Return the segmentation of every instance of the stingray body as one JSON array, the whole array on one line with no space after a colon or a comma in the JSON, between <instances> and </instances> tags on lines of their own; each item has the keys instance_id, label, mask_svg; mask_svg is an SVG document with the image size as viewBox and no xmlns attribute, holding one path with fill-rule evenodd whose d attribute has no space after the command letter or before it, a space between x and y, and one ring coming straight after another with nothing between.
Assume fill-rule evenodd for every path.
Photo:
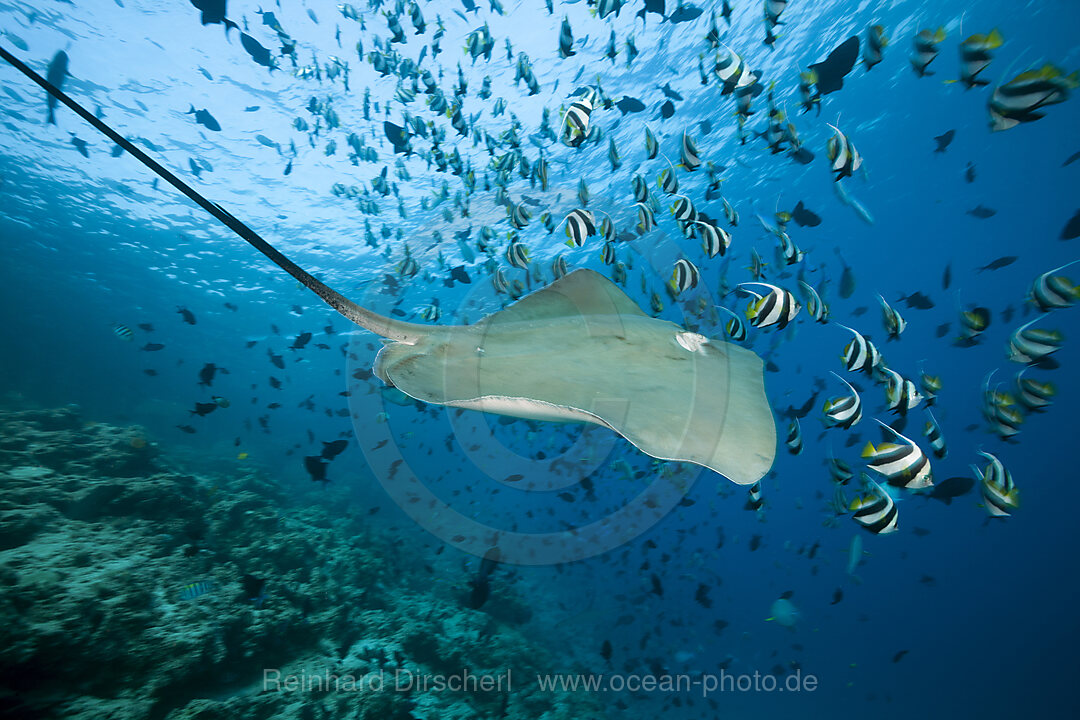
<instances>
[{"instance_id":1,"label":"stingray body","mask_svg":"<svg viewBox=\"0 0 1080 720\"><path fill-rule=\"evenodd\" d=\"M762 360L738 345L707 339L669 322L649 317L613 283L591 270L580 269L471 326L425 327L408 339L387 344L376 358L375 372L383 381L424 402L541 420L592 423L608 427L654 458L692 462L709 468L740 484L753 484L770 469L775 455L776 430L764 389Z\"/></svg>"},{"instance_id":2,"label":"stingray body","mask_svg":"<svg viewBox=\"0 0 1080 720\"><path fill-rule=\"evenodd\" d=\"M768 472L775 456L776 430L763 385L763 363L757 355L739 346L690 333L673 323L648 316L612 282L592 271L581 269L470 326L426 326L387 318L355 304L296 265L221 206L211 202L1 47L0 55L320 297L327 304L358 325L386 339L374 363L378 377L410 396L425 402L532 419L593 423L610 428L653 457L694 463L712 469L739 484L753 484Z\"/></svg>"}]
</instances>

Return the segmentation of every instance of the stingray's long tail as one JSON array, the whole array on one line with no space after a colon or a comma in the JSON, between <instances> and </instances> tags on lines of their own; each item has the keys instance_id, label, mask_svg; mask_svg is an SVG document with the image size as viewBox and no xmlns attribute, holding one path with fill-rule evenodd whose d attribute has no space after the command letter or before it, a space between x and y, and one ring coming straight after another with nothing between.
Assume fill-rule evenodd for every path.
<instances>
[{"instance_id":1,"label":"stingray's long tail","mask_svg":"<svg viewBox=\"0 0 1080 720\"><path fill-rule=\"evenodd\" d=\"M430 331L427 326L402 322L385 317L359 306L317 279L291 261L246 225L219 205L210 201L84 108L78 103L27 66L1 46L0 57L24 74L163 179L177 189L317 295L332 308L356 324L383 337L412 344Z\"/></svg>"}]
</instances>

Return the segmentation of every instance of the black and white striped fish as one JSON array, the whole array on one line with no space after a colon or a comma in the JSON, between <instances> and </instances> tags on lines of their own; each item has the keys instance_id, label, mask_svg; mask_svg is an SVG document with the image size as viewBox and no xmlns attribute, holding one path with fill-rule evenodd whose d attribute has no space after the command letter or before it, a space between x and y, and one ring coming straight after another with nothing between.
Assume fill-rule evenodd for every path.
<instances>
[{"instance_id":1,"label":"black and white striped fish","mask_svg":"<svg viewBox=\"0 0 1080 720\"><path fill-rule=\"evenodd\" d=\"M862 419L862 408L861 399L856 389L833 371L834 376L846 385L851 394L828 399L824 404L823 411L826 417L825 424L829 427L839 427L847 430Z\"/></svg>"},{"instance_id":2,"label":"black and white striped fish","mask_svg":"<svg viewBox=\"0 0 1080 720\"><path fill-rule=\"evenodd\" d=\"M877 24L867 28L867 33L866 44L863 53L863 61L867 70L871 69L882 61L883 57L883 48L888 45L888 40L885 35L883 25Z\"/></svg>"},{"instance_id":3,"label":"black and white striped fish","mask_svg":"<svg viewBox=\"0 0 1080 720\"><path fill-rule=\"evenodd\" d=\"M659 151L659 147L658 142L655 137L650 128L646 125L645 134L645 141L647 156L648 159L654 159L657 155Z\"/></svg>"},{"instance_id":4,"label":"black and white striped fish","mask_svg":"<svg viewBox=\"0 0 1080 720\"><path fill-rule=\"evenodd\" d=\"M829 309L823 301L815 288L804 281L799 280L799 284L803 294L803 298L808 312L815 321L823 324L828 322L829 313Z\"/></svg>"},{"instance_id":5,"label":"black and white striped fish","mask_svg":"<svg viewBox=\"0 0 1080 720\"><path fill-rule=\"evenodd\" d=\"M754 285L768 289L767 293L762 295L752 290L745 290L756 298L749 306L746 311L746 316L754 327L763 328L775 325L782 330L796 317L802 307L790 292L769 284L757 282L751 283L742 283L737 287L741 289L747 285Z\"/></svg>"},{"instance_id":6,"label":"black and white striped fish","mask_svg":"<svg viewBox=\"0 0 1080 720\"><path fill-rule=\"evenodd\" d=\"M803 260L805 253L799 248L785 231L780 230L775 234L780 243L779 248L780 255L786 265L790 265L798 263Z\"/></svg>"},{"instance_id":7,"label":"black and white striped fish","mask_svg":"<svg viewBox=\"0 0 1080 720\"><path fill-rule=\"evenodd\" d=\"M700 278L700 274L697 267L687 259L683 258L675 262L671 284L676 293L681 293L689 289L696 287Z\"/></svg>"},{"instance_id":8,"label":"black and white striped fish","mask_svg":"<svg viewBox=\"0 0 1080 720\"><path fill-rule=\"evenodd\" d=\"M1076 72L1067 75L1060 69L1050 64L1045 64L1041 68L1025 71L1008 82L998 86L994 91L989 102L989 109L991 118L990 127L995 132L1012 128L1021 123L1030 122L1043 118L1045 107L1063 102L1069 97L1070 91L1080 87L1080 75Z\"/></svg>"},{"instance_id":9,"label":"black and white striped fish","mask_svg":"<svg viewBox=\"0 0 1080 720\"><path fill-rule=\"evenodd\" d=\"M992 51L999 49L1003 43L1003 37L999 30L993 29L989 34L974 34L959 44L960 62L960 81L968 90L974 87L988 85L990 81L978 79L978 75L988 67L992 59Z\"/></svg>"},{"instance_id":10,"label":"black and white striped fish","mask_svg":"<svg viewBox=\"0 0 1080 720\"><path fill-rule=\"evenodd\" d=\"M926 412L928 419L925 425L923 434L927 439L932 449L934 456L939 459L945 458L947 454L947 448L945 440L939 424L936 419L928 408Z\"/></svg>"},{"instance_id":11,"label":"black and white striped fish","mask_svg":"<svg viewBox=\"0 0 1080 720\"><path fill-rule=\"evenodd\" d=\"M879 369L886 379L885 394L888 408L893 412L905 417L908 410L918 406L924 398L918 391L914 382L903 377L892 369L883 366Z\"/></svg>"},{"instance_id":12,"label":"black and white striped fish","mask_svg":"<svg viewBox=\"0 0 1080 720\"><path fill-rule=\"evenodd\" d=\"M643 234L649 232L656 227L656 222L652 209L647 204L638 202L636 206L638 210L638 220L637 228L639 232Z\"/></svg>"},{"instance_id":13,"label":"black and white striped fish","mask_svg":"<svg viewBox=\"0 0 1080 720\"><path fill-rule=\"evenodd\" d=\"M127 341L132 341L134 333L130 328L125 325L118 323L114 323L112 326L112 330L115 335L122 340Z\"/></svg>"},{"instance_id":14,"label":"black and white striped fish","mask_svg":"<svg viewBox=\"0 0 1080 720\"><path fill-rule=\"evenodd\" d=\"M850 481L853 476L853 472L850 466L844 460L830 456L827 459L831 480L839 485L845 485Z\"/></svg>"},{"instance_id":15,"label":"black and white striped fish","mask_svg":"<svg viewBox=\"0 0 1080 720\"><path fill-rule=\"evenodd\" d=\"M531 218L531 214L522 202L508 207L508 214L511 225L517 229L521 229L527 226Z\"/></svg>"},{"instance_id":16,"label":"black and white striped fish","mask_svg":"<svg viewBox=\"0 0 1080 720\"><path fill-rule=\"evenodd\" d=\"M1069 307L1075 303L1080 297L1080 286L1074 285L1069 278L1058 274L1067 267L1079 261L1073 261L1067 264L1042 274L1034 280L1029 296L1031 301L1035 303L1040 310L1045 312L1054 309Z\"/></svg>"},{"instance_id":17,"label":"black and white striped fish","mask_svg":"<svg viewBox=\"0 0 1080 720\"><path fill-rule=\"evenodd\" d=\"M554 260L552 264L552 272L555 279L557 280L565 276L568 271L567 262L564 256L560 253Z\"/></svg>"},{"instance_id":18,"label":"black and white striped fish","mask_svg":"<svg viewBox=\"0 0 1080 720\"><path fill-rule=\"evenodd\" d=\"M745 325L740 317L734 312L723 306L719 306L720 309L728 313L731 317L725 325L725 331L729 339L738 342L745 340L747 332Z\"/></svg>"},{"instance_id":19,"label":"black and white striped fish","mask_svg":"<svg viewBox=\"0 0 1080 720\"><path fill-rule=\"evenodd\" d=\"M632 178L631 184L632 186L632 192L636 203L640 203L647 202L649 198L649 193L647 184L644 178L640 174L635 174Z\"/></svg>"},{"instance_id":20,"label":"black and white striped fish","mask_svg":"<svg viewBox=\"0 0 1080 720\"><path fill-rule=\"evenodd\" d=\"M984 382L983 391L983 413L993 432L1003 439L1008 440L1020 432L1020 425L1024 422L1024 417L1011 395L999 391L1000 384L996 385L991 390L990 383L996 370L988 374Z\"/></svg>"},{"instance_id":21,"label":"black and white striped fish","mask_svg":"<svg viewBox=\"0 0 1080 720\"><path fill-rule=\"evenodd\" d=\"M960 313L961 334L961 338L966 341L974 341L975 338L987 329L990 323L991 317L990 311L984 307L976 307L969 310L965 310Z\"/></svg>"},{"instance_id":22,"label":"black and white striped fish","mask_svg":"<svg viewBox=\"0 0 1080 720\"><path fill-rule=\"evenodd\" d=\"M882 308L883 318L883 322L888 335L888 340L898 339L907 327L907 323L897 310L891 307L887 301L881 295L877 295Z\"/></svg>"},{"instance_id":23,"label":"black and white striped fish","mask_svg":"<svg viewBox=\"0 0 1080 720\"><path fill-rule=\"evenodd\" d=\"M731 236L723 229L710 222L700 220L696 220L695 223L701 232L702 246L703 250L710 259L718 255L724 256L731 243Z\"/></svg>"},{"instance_id":24,"label":"black and white striped fish","mask_svg":"<svg viewBox=\"0 0 1080 720\"><path fill-rule=\"evenodd\" d=\"M858 496L851 502L849 509L854 513L853 518L860 525L874 534L886 534L894 532L898 529L898 511L892 498L884 488L864 475L864 481L867 492Z\"/></svg>"},{"instance_id":25,"label":"black and white striped fish","mask_svg":"<svg viewBox=\"0 0 1080 720\"><path fill-rule=\"evenodd\" d=\"M602 238L607 242L615 243L617 236L617 231L611 218L608 214L601 222L599 226L599 232Z\"/></svg>"},{"instance_id":26,"label":"black and white striped fish","mask_svg":"<svg viewBox=\"0 0 1080 720\"><path fill-rule=\"evenodd\" d=\"M677 196L671 210L676 220L676 221L686 223L694 221L698 219L698 214L692 202L687 196Z\"/></svg>"},{"instance_id":27,"label":"black and white striped fish","mask_svg":"<svg viewBox=\"0 0 1080 720\"><path fill-rule=\"evenodd\" d=\"M992 517L1009 517L1013 511L1019 508L1019 492L1014 483L1011 473L997 457L989 453L979 451L980 455L989 460L989 464L981 471L977 466L971 465L980 486L986 509Z\"/></svg>"},{"instance_id":28,"label":"black and white striped fish","mask_svg":"<svg viewBox=\"0 0 1080 720\"><path fill-rule=\"evenodd\" d=\"M503 294L507 292L509 285L502 267L497 268L492 276L492 283L495 290L496 294Z\"/></svg>"},{"instance_id":29,"label":"black and white striped fish","mask_svg":"<svg viewBox=\"0 0 1080 720\"><path fill-rule=\"evenodd\" d=\"M799 422L797 418L793 418L789 424L788 433L785 444L789 452L793 455L799 455L803 449L803 441Z\"/></svg>"},{"instance_id":30,"label":"black and white striped fish","mask_svg":"<svg viewBox=\"0 0 1080 720\"><path fill-rule=\"evenodd\" d=\"M612 172L618 170L622 164L621 159L613 137L609 139L608 158L612 168Z\"/></svg>"},{"instance_id":31,"label":"black and white striped fish","mask_svg":"<svg viewBox=\"0 0 1080 720\"><path fill-rule=\"evenodd\" d=\"M593 213L584 209L576 209L567 214L565 232L569 239L567 244L573 247L582 247L585 243L588 237L596 233L595 219Z\"/></svg>"},{"instance_id":32,"label":"black and white striped fish","mask_svg":"<svg viewBox=\"0 0 1080 720\"><path fill-rule=\"evenodd\" d=\"M688 171L693 171L700 167L701 163L698 150L692 137L684 130L681 141L680 156L682 166Z\"/></svg>"},{"instance_id":33,"label":"black and white striped fish","mask_svg":"<svg viewBox=\"0 0 1080 720\"><path fill-rule=\"evenodd\" d=\"M748 492L748 499L745 505L745 509L750 510L757 511L761 509L764 503L763 501L760 480L749 487Z\"/></svg>"},{"instance_id":34,"label":"black and white striped fish","mask_svg":"<svg viewBox=\"0 0 1080 720\"><path fill-rule=\"evenodd\" d=\"M514 267L521 269L527 269L529 261L529 255L528 248L516 238L512 238L508 246L505 255L508 262Z\"/></svg>"},{"instance_id":35,"label":"black and white striped fish","mask_svg":"<svg viewBox=\"0 0 1080 720\"><path fill-rule=\"evenodd\" d=\"M936 58L939 52L937 45L945 39L946 33L944 27L939 27L935 32L925 28L917 34L914 41L914 54L909 59L918 77L933 74L927 70L928 65Z\"/></svg>"},{"instance_id":36,"label":"black and white striped fish","mask_svg":"<svg viewBox=\"0 0 1080 720\"><path fill-rule=\"evenodd\" d=\"M1016 381L1018 392L1018 401L1028 410L1034 412L1042 411L1051 404L1056 393L1056 389L1052 382L1042 382L1023 376L1027 369L1026 367L1017 374Z\"/></svg>"},{"instance_id":37,"label":"black and white striped fish","mask_svg":"<svg viewBox=\"0 0 1080 720\"><path fill-rule=\"evenodd\" d=\"M726 198L721 198L723 208L725 216L732 227L738 227L739 217L737 212Z\"/></svg>"},{"instance_id":38,"label":"black and white striped fish","mask_svg":"<svg viewBox=\"0 0 1080 720\"><path fill-rule=\"evenodd\" d=\"M1063 341L1063 336L1061 332L1056 330L1047 330L1030 327L1040 318L1036 318L1023 325L1014 332L1009 340L1008 355L1009 359L1015 362L1028 364L1037 362L1060 349Z\"/></svg>"},{"instance_id":39,"label":"black and white striped fish","mask_svg":"<svg viewBox=\"0 0 1080 720\"><path fill-rule=\"evenodd\" d=\"M831 164L831 170L836 174L833 181L838 181L843 178L852 176L854 172L860 169L862 165L862 157L844 133L829 123L829 127L833 129L835 134L830 138L827 144L827 156Z\"/></svg>"},{"instance_id":40,"label":"black and white striped fish","mask_svg":"<svg viewBox=\"0 0 1080 720\"><path fill-rule=\"evenodd\" d=\"M573 37L572 28L567 17L564 16L560 30L558 42L558 51L560 58L565 59L576 54L576 51L573 50Z\"/></svg>"},{"instance_id":41,"label":"black and white striped fish","mask_svg":"<svg viewBox=\"0 0 1080 720\"><path fill-rule=\"evenodd\" d=\"M586 140L590 132L590 116L594 106L591 100L585 97L579 97L572 102L564 117L561 140L564 144L570 147L578 147Z\"/></svg>"},{"instance_id":42,"label":"black and white striped fish","mask_svg":"<svg viewBox=\"0 0 1080 720\"><path fill-rule=\"evenodd\" d=\"M847 370L853 372L860 371L873 374L875 368L882 362L882 357L874 344L860 333L847 326L837 324L855 335L845 348L842 356Z\"/></svg>"},{"instance_id":43,"label":"black and white striped fish","mask_svg":"<svg viewBox=\"0 0 1080 720\"><path fill-rule=\"evenodd\" d=\"M608 241L602 247L600 256L602 262L606 265L613 265L616 261L616 254L614 242Z\"/></svg>"},{"instance_id":44,"label":"black and white striped fish","mask_svg":"<svg viewBox=\"0 0 1080 720\"><path fill-rule=\"evenodd\" d=\"M885 429L899 441L897 443L883 442L876 447L869 441L862 452L862 457L867 460L868 466L884 476L889 484L910 489L920 489L933 485L931 465L925 453L911 440L885 424L877 421Z\"/></svg>"},{"instance_id":45,"label":"black and white striped fish","mask_svg":"<svg viewBox=\"0 0 1080 720\"><path fill-rule=\"evenodd\" d=\"M674 195L678 193L678 182L673 169L666 168L660 172L658 179L658 185L663 192L670 195Z\"/></svg>"}]
</instances>

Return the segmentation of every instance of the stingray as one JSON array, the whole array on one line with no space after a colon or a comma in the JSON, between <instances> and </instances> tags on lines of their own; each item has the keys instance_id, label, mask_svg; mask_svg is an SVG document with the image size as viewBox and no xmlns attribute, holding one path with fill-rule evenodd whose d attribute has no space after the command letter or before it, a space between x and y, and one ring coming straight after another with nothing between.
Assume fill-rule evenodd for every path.
<instances>
[{"instance_id":1,"label":"stingray","mask_svg":"<svg viewBox=\"0 0 1080 720\"><path fill-rule=\"evenodd\" d=\"M598 424L614 431L647 454L660 459L694 463L713 470L739 484L753 484L770 471L776 452L776 428L764 388L762 360L751 351L727 342L712 340L646 314L610 280L586 268L578 270L467 327L423 325L391 319L355 304L296 265L222 207L208 200L88 111L1 48L0 55L321 298L329 306L359 326L385 338L374 364L374 373L387 384L420 401L527 419Z\"/></svg>"}]
</instances>

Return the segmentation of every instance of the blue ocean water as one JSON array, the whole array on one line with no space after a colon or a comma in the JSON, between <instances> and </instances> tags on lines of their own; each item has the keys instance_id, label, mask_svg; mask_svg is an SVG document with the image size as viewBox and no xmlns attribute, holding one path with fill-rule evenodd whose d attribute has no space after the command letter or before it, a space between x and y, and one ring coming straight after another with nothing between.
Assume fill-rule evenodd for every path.
<instances>
[{"instance_id":1,"label":"blue ocean water","mask_svg":"<svg viewBox=\"0 0 1080 720\"><path fill-rule=\"evenodd\" d=\"M492 286L495 267L527 292L551 283L554 257L611 276L598 235L574 249L539 221L545 209L557 220L579 205L579 183L589 186L588 208L634 238L614 243L628 295L646 311L655 292L665 307L657 315L721 339L724 305L745 317L734 285L750 281L751 248L768 263L765 280L797 293L798 276L821 288L834 323L815 324L805 306L788 330L750 328L747 345L771 363L764 377L780 440L759 513L744 508L747 489L689 463L656 462L607 429L517 420L420 404L389 394L368 373L381 341L344 320L275 266L62 106L50 126L43 91L10 66L0 67L4 98L0 151L3 324L0 388L12 405L79 406L87 420L144 426L153 440L197 466L225 473L256 467L303 501L346 509L403 538L402 566L424 565L447 547L439 581L461 583L481 570L478 547L519 542L508 532L561 534L614 516L588 549L496 570L492 578L526 600L535 613L523 632L553 644L557 664L568 671L639 674L815 676L816 688L799 692L602 692L611 717L912 716L1008 716L1068 709L1080 625L1070 602L1079 590L1068 559L1077 543L1070 443L1077 397L1076 309L1054 310L1037 324L1066 336L1053 368L1027 371L1058 388L1048 412L1028 414L1012 443L995 436L983 418L983 383L989 372L1007 388L1022 367L1004 353L1011 333L1037 315L1027 297L1035 277L1079 258L1062 231L1076 212L1080 114L1075 98L1046 108L1046 118L991 133L987 103L996 87L1049 62L1070 74L1080 65L1075 4L790 2L772 47L765 46L761 3L741 0L725 22L719 2L685 23L663 20L636 0L602 19L585 3L500 3L421 2L426 29L416 35L405 6L356 4L356 20L332 3L280 3L271 9L284 35L272 29L258 3L229 2L226 15L238 28L203 23L191 3L95 2L0 5L0 44L43 75L57 50L71 57L65 92L329 286L376 312L415 322L437 301L441 324L473 322L513 301ZM935 480L971 475L980 450L997 455L1011 471L1023 501L1011 518L989 520L977 488L949 503L898 490L899 531L877 537L828 507L835 491L825 459L840 456L857 472L845 499L854 497L865 442L880 440L873 419L891 420L880 385L845 371L840 356L851 337L837 322L872 336L890 366L916 382L922 369L943 379L934 411L949 444L946 459L931 459ZM684 130L723 181L719 188L741 217L736 228L725 222L719 199L707 199L708 169L674 169L683 193L733 236L726 258L709 258L678 229L655 179L668 163L645 157L646 124L674 163ZM881 64L868 71L860 61L817 109L799 112L799 73L875 23L889 39ZM527 163L549 163L550 188L512 169L504 192L533 210L532 223L518 230L533 266L512 268L504 254L510 225L493 163L514 150L513 124ZM576 92L588 86L644 104L640 113L599 105L590 116L603 138L574 149L539 133L545 108L555 133ZM419 62L472 127L462 138L421 92L405 103L414 78L376 71L371 57L385 50ZM395 154L383 126L407 115L446 133L442 151L456 151L477 176L475 190L432 161L432 141L416 134L410 155ZM741 143L734 102L710 68L728 47L761 77ZM966 90L958 82L960 40L998 27L1005 39L982 75L991 85ZM863 171L840 182L870 217L841 202L828 168L829 123L843 130L863 157ZM805 259L786 268L763 224L799 202L822 218L819 226L788 225ZM686 489L685 499L653 524L615 514L658 479ZM850 432L821 426L821 404L844 389L829 370L859 384L865 416ZM804 165L766 145L768 89L815 159ZM916 32L941 26L946 34L928 77L917 77L909 60ZM638 236L631 182L640 173L659 202L656 231ZM957 346L961 311L976 306L991 310L990 326L973 347ZM680 254L700 268L701 284L673 300L664 287ZM337 438L349 445L325 466L328 483L314 483L303 461ZM818 393L801 426L804 451L787 453L788 410ZM878 294L910 323L899 341L886 342ZM495 42L490 59L469 57L467 35L486 23ZM769 619L774 601L787 593L799 612L791 629ZM259 65L243 45L241 31L272 51L276 70ZM541 88L534 96L513 76L524 52ZM920 406L903 431L928 452ZM386 15L401 11L405 42L391 44ZM562 18L573 28L573 56L558 57ZM213 395L230 401L201 418L188 412ZM898 300L918 290L935 306L917 310ZM209 110L222 129L209 130L188 109ZM350 158L352 133L377 159ZM208 362L225 369L201 387L198 373ZM484 226L496 231L487 256L476 244ZM386 167L393 189L384 196L372 183ZM855 279L853 294L840 297L845 264ZM663 119L664 85L681 97ZM865 550L849 573L849 551L856 536ZM445 26L439 55L431 51L437 17ZM954 140L938 154L934 138L949 131ZM720 47L707 41L713 9ZM622 166L611 168L609 140L617 146ZM446 282L460 265L472 282ZM73 135L89 143L85 158L71 143ZM401 271L409 256L419 265L415 277ZM604 56L612 31L618 54ZM459 71L468 89L455 99ZM294 40L295 59L278 51ZM627 38L640 53L628 63Z\"/></svg>"}]
</instances>

